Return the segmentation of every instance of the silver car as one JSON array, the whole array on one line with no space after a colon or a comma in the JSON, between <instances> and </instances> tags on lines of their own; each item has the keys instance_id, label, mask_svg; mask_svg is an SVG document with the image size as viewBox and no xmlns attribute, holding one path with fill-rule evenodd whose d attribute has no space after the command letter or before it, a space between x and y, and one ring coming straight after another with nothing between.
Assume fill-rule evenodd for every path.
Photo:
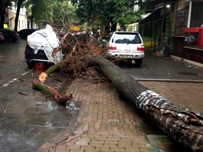
<instances>
[{"instance_id":1,"label":"silver car","mask_svg":"<svg viewBox=\"0 0 203 152\"><path fill-rule=\"evenodd\" d=\"M130 60L133 64L134 62L137 66L141 66L143 58L144 58L145 54L145 50L143 41L141 35L137 32L136 32L117 31L116 31L112 33L107 43L107 53L109 57L113 58L117 58L121 59Z\"/></svg>"}]
</instances>

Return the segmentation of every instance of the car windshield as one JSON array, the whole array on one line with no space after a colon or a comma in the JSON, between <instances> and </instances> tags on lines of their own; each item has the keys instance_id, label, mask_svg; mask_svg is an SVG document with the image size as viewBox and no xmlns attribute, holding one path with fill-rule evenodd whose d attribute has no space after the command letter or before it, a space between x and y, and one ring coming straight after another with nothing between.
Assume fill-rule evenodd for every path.
<instances>
[{"instance_id":1,"label":"car windshield","mask_svg":"<svg viewBox=\"0 0 203 152\"><path fill-rule=\"evenodd\" d=\"M141 42L141 40L138 34L139 33L115 33L113 38L112 41L114 43L119 43L134 44L140 44Z\"/></svg>"}]
</instances>

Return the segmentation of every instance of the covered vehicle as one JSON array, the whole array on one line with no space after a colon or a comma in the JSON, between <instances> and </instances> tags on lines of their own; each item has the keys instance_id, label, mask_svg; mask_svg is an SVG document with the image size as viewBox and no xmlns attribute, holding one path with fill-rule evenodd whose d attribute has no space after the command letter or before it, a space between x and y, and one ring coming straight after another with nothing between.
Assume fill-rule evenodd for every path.
<instances>
[{"instance_id":1,"label":"covered vehicle","mask_svg":"<svg viewBox=\"0 0 203 152\"><path fill-rule=\"evenodd\" d=\"M17 32L19 33L21 39L27 39L27 36L31 34L37 30L38 29L23 29Z\"/></svg>"},{"instance_id":2,"label":"covered vehicle","mask_svg":"<svg viewBox=\"0 0 203 152\"><path fill-rule=\"evenodd\" d=\"M53 53L54 49L59 48L60 44L59 40L56 35L56 34L51 26L47 24L45 29L38 30L34 32L30 35L28 35L27 39L27 43L25 51L25 60L29 69L33 68L36 62L40 62L53 63L55 64L61 61L62 59L62 54L59 50L55 56L52 56L52 51Z\"/></svg>"},{"instance_id":3,"label":"covered vehicle","mask_svg":"<svg viewBox=\"0 0 203 152\"><path fill-rule=\"evenodd\" d=\"M0 31L0 43L6 42L5 41L5 39L2 33Z\"/></svg>"},{"instance_id":4,"label":"covered vehicle","mask_svg":"<svg viewBox=\"0 0 203 152\"><path fill-rule=\"evenodd\" d=\"M0 31L3 35L6 41L10 41L15 42L21 39L20 38L20 37L18 33L12 30L8 29L0 29Z\"/></svg>"}]
</instances>

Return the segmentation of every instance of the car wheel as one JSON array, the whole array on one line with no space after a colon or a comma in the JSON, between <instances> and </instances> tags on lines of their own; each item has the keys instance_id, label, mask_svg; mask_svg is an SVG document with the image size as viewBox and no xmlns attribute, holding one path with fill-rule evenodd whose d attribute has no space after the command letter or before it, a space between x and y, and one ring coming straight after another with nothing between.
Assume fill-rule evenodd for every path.
<instances>
[{"instance_id":1,"label":"car wheel","mask_svg":"<svg viewBox=\"0 0 203 152\"><path fill-rule=\"evenodd\" d=\"M26 62L29 69L31 69L35 66L35 62Z\"/></svg>"},{"instance_id":2,"label":"car wheel","mask_svg":"<svg viewBox=\"0 0 203 152\"><path fill-rule=\"evenodd\" d=\"M140 67L142 63L142 59L136 59L136 66Z\"/></svg>"}]
</instances>

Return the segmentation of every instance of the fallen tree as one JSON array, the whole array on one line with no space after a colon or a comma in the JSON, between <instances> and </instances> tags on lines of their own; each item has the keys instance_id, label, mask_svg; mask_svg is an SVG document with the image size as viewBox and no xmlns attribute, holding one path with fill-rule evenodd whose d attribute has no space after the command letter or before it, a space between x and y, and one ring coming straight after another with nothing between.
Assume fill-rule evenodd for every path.
<instances>
[{"instance_id":1,"label":"fallen tree","mask_svg":"<svg viewBox=\"0 0 203 152\"><path fill-rule=\"evenodd\" d=\"M203 114L181 107L173 102L169 101L156 93L143 86L136 81L131 75L127 74L120 68L104 58L100 57L95 57L92 64L98 65L103 73L107 76L110 81L114 86L118 93L120 95L124 97L129 101L134 104L137 108L142 111L154 121L158 127L168 135L172 139L185 147L190 149L195 152L203 152Z\"/></svg>"},{"instance_id":2,"label":"fallen tree","mask_svg":"<svg viewBox=\"0 0 203 152\"><path fill-rule=\"evenodd\" d=\"M172 139L183 146L190 149L195 152L203 152L203 114L181 107L173 102L169 101L163 97L142 85L137 81L129 74L127 74L121 69L113 63L103 57L99 56L103 51L98 51L99 53L95 55L91 52L92 51L88 52L88 48L83 48L84 50L82 54L80 50L75 52L69 56L67 56L66 60L58 66L51 68L53 70L48 70L47 75L60 67L60 70L69 74L74 75L73 77L77 77L80 73L82 69L88 70L88 67L93 66L97 66L102 72L110 81L113 84L119 95L125 97L129 101L135 105L137 109L142 111L150 118L154 121L156 125ZM42 91L44 90L44 84L38 83L33 82L33 86L38 89ZM61 94L59 99L55 98L57 96L56 89L55 91L51 91L53 96L59 104L66 101L61 102ZM45 84L45 91L47 88ZM47 87L51 90L54 89Z\"/></svg>"},{"instance_id":3,"label":"fallen tree","mask_svg":"<svg viewBox=\"0 0 203 152\"><path fill-rule=\"evenodd\" d=\"M60 68L60 65L58 64L56 64L48 68L45 72L41 72L39 76L38 77L38 78L41 83L45 83L44 82L49 75L54 72Z\"/></svg>"},{"instance_id":4,"label":"fallen tree","mask_svg":"<svg viewBox=\"0 0 203 152\"><path fill-rule=\"evenodd\" d=\"M32 82L34 88L46 93L46 94L50 95L55 99L57 103L64 103L72 97L71 95L67 95L63 96L55 89L51 87L44 84L43 83L46 79L48 75L58 69L66 76L71 76L72 78L80 76L82 72L87 72L89 66L97 66L102 72L110 81L113 84L119 95L123 96L137 107L137 109L142 111L150 118L154 121L156 125L172 139L185 147L190 149L195 152L203 152L203 114L182 107L162 97L158 94L147 88L143 86L130 75L126 73L121 69L117 66L108 60L100 56L106 56L105 51L98 45L101 45L92 41L75 41L72 47L69 39L63 43L67 46L71 46L70 49L64 59L61 63L52 67L46 71L39 77L41 82L35 81ZM53 54L54 54L60 50L56 50ZM82 37L86 37L86 35L82 35Z\"/></svg>"}]
</instances>

